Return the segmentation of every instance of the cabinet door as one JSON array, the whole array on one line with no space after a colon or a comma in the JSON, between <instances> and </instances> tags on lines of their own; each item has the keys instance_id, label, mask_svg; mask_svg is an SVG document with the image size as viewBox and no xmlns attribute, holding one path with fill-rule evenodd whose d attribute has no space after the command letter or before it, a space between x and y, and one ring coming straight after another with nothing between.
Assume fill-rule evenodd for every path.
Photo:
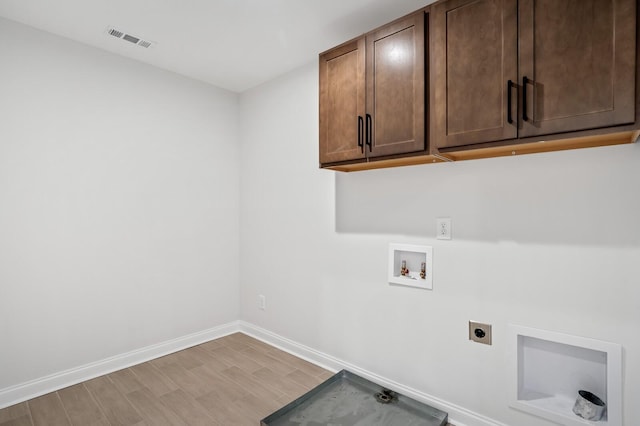
<instances>
[{"instance_id":1,"label":"cabinet door","mask_svg":"<svg viewBox=\"0 0 640 426\"><path fill-rule=\"evenodd\" d=\"M365 147L368 157L374 157L422 151L426 149L425 124L425 14L421 12L386 26L366 36L367 50L367 107L366 112L367 140L371 143Z\"/></svg>"},{"instance_id":2,"label":"cabinet door","mask_svg":"<svg viewBox=\"0 0 640 426\"><path fill-rule=\"evenodd\" d=\"M432 6L433 28L431 62L434 116L434 137L439 148L453 147L517 138L517 0L451 0Z\"/></svg>"},{"instance_id":3,"label":"cabinet door","mask_svg":"<svg viewBox=\"0 0 640 426\"><path fill-rule=\"evenodd\" d=\"M635 112L636 0L520 0L520 75L530 81L522 89L527 102L523 111L521 137L539 135L610 126L635 122Z\"/></svg>"},{"instance_id":4,"label":"cabinet door","mask_svg":"<svg viewBox=\"0 0 640 426\"><path fill-rule=\"evenodd\" d=\"M319 118L320 152L320 164L361 159L365 158L364 146L365 70L365 42L362 38L355 41L347 43L321 55L319 63L319 84L320 88L319 103L320 114Z\"/></svg>"}]
</instances>

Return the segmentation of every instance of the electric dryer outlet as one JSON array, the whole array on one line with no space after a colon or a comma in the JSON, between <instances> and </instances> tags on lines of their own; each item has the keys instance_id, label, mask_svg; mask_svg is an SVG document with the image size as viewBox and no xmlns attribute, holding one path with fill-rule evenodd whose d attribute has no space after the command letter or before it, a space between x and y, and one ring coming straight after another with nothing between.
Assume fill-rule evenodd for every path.
<instances>
[{"instance_id":1,"label":"electric dryer outlet","mask_svg":"<svg viewBox=\"0 0 640 426\"><path fill-rule=\"evenodd\" d=\"M474 321L469 321L469 340L488 345L492 345L492 328L491 324L486 324Z\"/></svg>"}]
</instances>

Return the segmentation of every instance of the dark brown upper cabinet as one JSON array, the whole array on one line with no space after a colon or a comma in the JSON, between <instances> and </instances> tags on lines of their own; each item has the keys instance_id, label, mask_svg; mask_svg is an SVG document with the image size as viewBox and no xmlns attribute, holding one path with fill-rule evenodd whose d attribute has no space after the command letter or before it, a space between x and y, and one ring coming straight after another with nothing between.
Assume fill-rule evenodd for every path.
<instances>
[{"instance_id":1,"label":"dark brown upper cabinet","mask_svg":"<svg viewBox=\"0 0 640 426\"><path fill-rule=\"evenodd\" d=\"M632 124L636 121L636 0L448 0L432 5L431 63L433 118L433 139L440 150L493 142L518 143L516 139Z\"/></svg>"},{"instance_id":2,"label":"dark brown upper cabinet","mask_svg":"<svg viewBox=\"0 0 640 426\"><path fill-rule=\"evenodd\" d=\"M374 158L386 158L409 153L426 151L425 106L425 14L422 10L321 54L319 59L320 113L320 166L351 162L364 162Z\"/></svg>"},{"instance_id":3,"label":"dark brown upper cabinet","mask_svg":"<svg viewBox=\"0 0 640 426\"><path fill-rule=\"evenodd\" d=\"M365 105L365 40L362 38L348 43L320 55L319 74L320 99L319 103L320 119L320 164L330 163L361 159L365 158L364 144L365 140L364 127Z\"/></svg>"}]
</instances>

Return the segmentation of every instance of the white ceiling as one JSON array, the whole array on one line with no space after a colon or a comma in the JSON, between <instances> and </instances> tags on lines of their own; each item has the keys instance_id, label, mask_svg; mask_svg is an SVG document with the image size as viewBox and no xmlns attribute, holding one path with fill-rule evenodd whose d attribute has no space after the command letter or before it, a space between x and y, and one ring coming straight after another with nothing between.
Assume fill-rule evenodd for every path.
<instances>
[{"instance_id":1,"label":"white ceiling","mask_svg":"<svg viewBox=\"0 0 640 426\"><path fill-rule=\"evenodd\" d=\"M0 0L0 16L21 23L234 91L241 92L313 60L317 60L318 53L385 23L422 7L432 0L56 0ZM147 49L105 34L110 26L143 39L157 43L154 47Z\"/></svg>"}]
</instances>

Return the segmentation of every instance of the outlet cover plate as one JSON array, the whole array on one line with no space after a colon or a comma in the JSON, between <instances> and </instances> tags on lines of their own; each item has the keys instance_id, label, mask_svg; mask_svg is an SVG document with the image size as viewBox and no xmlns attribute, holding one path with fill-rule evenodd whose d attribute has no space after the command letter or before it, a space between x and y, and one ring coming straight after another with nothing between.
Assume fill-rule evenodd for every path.
<instances>
[{"instance_id":1,"label":"outlet cover plate","mask_svg":"<svg viewBox=\"0 0 640 426\"><path fill-rule=\"evenodd\" d=\"M436 218L436 238L440 240L451 240L451 218Z\"/></svg>"},{"instance_id":2,"label":"outlet cover plate","mask_svg":"<svg viewBox=\"0 0 640 426\"><path fill-rule=\"evenodd\" d=\"M491 324L486 324L475 321L469 321L469 340L488 345L492 345L492 328Z\"/></svg>"}]
</instances>

